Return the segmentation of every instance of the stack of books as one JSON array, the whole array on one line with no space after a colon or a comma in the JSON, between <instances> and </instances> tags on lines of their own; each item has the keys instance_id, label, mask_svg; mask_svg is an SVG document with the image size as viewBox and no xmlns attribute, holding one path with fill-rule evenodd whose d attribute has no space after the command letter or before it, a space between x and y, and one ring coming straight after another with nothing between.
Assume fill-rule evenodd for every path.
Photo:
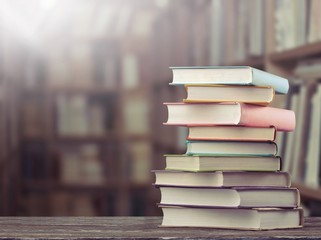
<instances>
[{"instance_id":1,"label":"stack of books","mask_svg":"<svg viewBox=\"0 0 321 240\"><path fill-rule=\"evenodd\" d=\"M168 110L168 121L164 124L188 127L189 132L186 143L186 154L180 155L166 155L166 170L154 170L156 177L155 186L160 188L161 198L159 205L163 212L162 227L206 227L236 229L252 229L259 230L264 229L295 228L303 226L303 212L300 206L300 195L298 189L290 187L291 181L289 173L282 171L282 164L275 141L276 131L293 131L295 127L295 115L293 111L268 106L273 99L275 94L286 94L289 87L288 80L275 75L246 66L237 67L173 67L173 85L184 85L188 96L180 103L165 103Z\"/></svg>"}]
</instances>

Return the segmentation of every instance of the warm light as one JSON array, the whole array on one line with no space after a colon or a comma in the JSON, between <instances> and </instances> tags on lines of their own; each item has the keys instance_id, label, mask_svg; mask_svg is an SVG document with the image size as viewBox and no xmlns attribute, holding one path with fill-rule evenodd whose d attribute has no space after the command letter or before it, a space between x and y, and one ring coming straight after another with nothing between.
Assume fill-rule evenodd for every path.
<instances>
[{"instance_id":1,"label":"warm light","mask_svg":"<svg viewBox=\"0 0 321 240\"><path fill-rule=\"evenodd\" d=\"M56 0L43 0L40 2L44 10L48 10L51 9L55 6L56 2Z\"/></svg>"}]
</instances>

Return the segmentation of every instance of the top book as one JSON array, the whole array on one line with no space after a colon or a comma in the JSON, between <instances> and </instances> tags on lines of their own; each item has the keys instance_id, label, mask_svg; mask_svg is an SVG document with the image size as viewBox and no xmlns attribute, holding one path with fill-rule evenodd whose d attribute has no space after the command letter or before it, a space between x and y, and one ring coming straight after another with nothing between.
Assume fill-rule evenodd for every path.
<instances>
[{"instance_id":1,"label":"top book","mask_svg":"<svg viewBox=\"0 0 321 240\"><path fill-rule=\"evenodd\" d=\"M281 94L285 94L288 92L289 86L288 80L279 76L263 71L247 66L207 66L205 67L171 67L173 72L173 76L172 85L189 84L216 84L239 85L269 86L273 87L276 93Z\"/></svg>"}]
</instances>

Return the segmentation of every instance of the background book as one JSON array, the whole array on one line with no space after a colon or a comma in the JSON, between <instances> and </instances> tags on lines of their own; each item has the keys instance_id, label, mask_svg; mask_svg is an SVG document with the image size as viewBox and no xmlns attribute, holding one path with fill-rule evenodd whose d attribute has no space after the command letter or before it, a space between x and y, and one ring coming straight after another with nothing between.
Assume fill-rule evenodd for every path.
<instances>
[{"instance_id":1,"label":"background book","mask_svg":"<svg viewBox=\"0 0 321 240\"><path fill-rule=\"evenodd\" d=\"M311 100L311 106L312 104L311 110L312 112L310 121L309 138L305 163L304 182L310 186L316 188L320 186L320 153L320 148L319 148L321 141L321 132L320 128L321 118L321 84L318 84L317 89Z\"/></svg>"}]
</instances>

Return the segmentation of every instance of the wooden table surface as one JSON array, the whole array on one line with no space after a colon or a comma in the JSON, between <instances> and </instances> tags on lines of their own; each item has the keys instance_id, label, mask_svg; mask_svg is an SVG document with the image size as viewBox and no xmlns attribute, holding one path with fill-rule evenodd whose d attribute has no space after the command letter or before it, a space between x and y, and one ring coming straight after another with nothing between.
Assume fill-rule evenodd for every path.
<instances>
[{"instance_id":1,"label":"wooden table surface","mask_svg":"<svg viewBox=\"0 0 321 240\"><path fill-rule=\"evenodd\" d=\"M115 239L113 238L124 239L184 239L265 239L321 239L321 218L305 218L305 227L298 229L285 230L253 231L224 230L212 229L188 228L160 228L158 227L161 222L161 217L0 217L0 238L3 239L90 239Z\"/></svg>"}]
</instances>

